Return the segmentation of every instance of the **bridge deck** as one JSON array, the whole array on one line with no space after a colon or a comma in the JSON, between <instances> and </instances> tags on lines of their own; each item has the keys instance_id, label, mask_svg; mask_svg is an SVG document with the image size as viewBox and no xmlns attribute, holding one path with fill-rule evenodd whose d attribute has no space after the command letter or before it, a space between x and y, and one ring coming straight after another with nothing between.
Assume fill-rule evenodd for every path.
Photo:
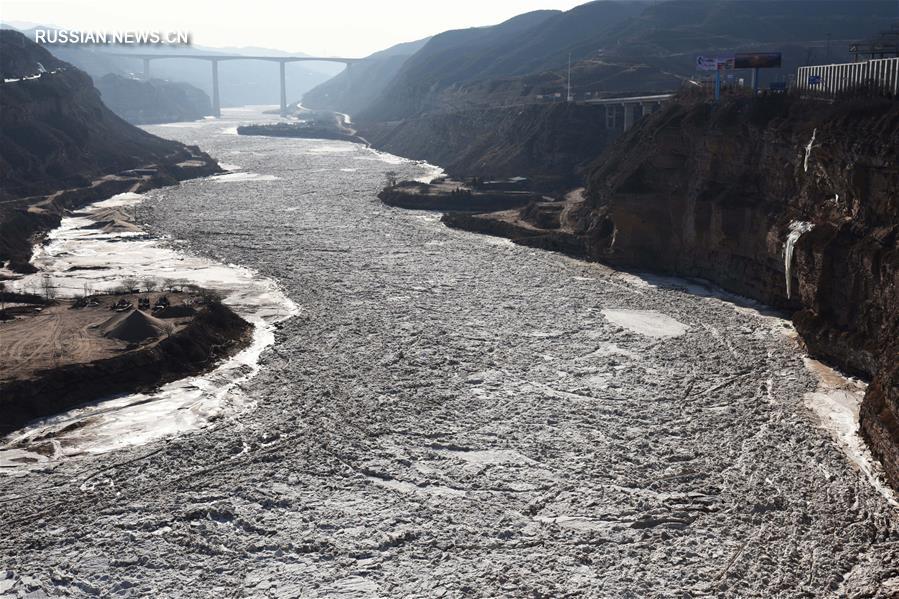
<instances>
[{"instance_id":1,"label":"bridge deck","mask_svg":"<svg viewBox=\"0 0 899 599\"><path fill-rule=\"evenodd\" d=\"M668 94L664 94L629 97L605 98L590 99L579 101L579 103L590 104L621 104L632 103L655 102L663 101L671 98L675 95L672 93Z\"/></svg>"},{"instance_id":2,"label":"bridge deck","mask_svg":"<svg viewBox=\"0 0 899 599\"><path fill-rule=\"evenodd\" d=\"M220 54L169 54L147 53L108 53L113 56L145 60L170 59L192 59L212 61L233 60L259 60L275 62L294 62L307 61L352 63L361 60L355 58L333 57L287 56L230 55Z\"/></svg>"}]
</instances>

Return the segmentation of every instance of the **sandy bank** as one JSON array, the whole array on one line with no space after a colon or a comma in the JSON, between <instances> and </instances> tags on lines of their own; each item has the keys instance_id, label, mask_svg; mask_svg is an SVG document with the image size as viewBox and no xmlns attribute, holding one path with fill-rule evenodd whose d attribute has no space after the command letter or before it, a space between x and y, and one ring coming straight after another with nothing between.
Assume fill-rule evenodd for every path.
<instances>
[{"instance_id":1,"label":"sandy bank","mask_svg":"<svg viewBox=\"0 0 899 599\"><path fill-rule=\"evenodd\" d=\"M0 433L7 433L36 418L48 416L85 402L115 394L145 391L170 381L206 370L221 359L234 354L250 342L252 326L218 302L203 302L198 295L177 293L140 294L153 306L164 295L171 299L171 308L155 310L131 308L116 312L112 306L121 301L137 305L138 294L96 296L89 305L78 308L73 300L62 301L0 325Z\"/></svg>"}]
</instances>

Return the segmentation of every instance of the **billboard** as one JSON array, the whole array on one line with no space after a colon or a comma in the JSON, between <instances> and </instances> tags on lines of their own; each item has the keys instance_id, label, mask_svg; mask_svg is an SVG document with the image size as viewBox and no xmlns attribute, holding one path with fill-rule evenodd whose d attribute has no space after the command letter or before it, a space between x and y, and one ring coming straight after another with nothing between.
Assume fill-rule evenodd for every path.
<instances>
[{"instance_id":1,"label":"billboard","mask_svg":"<svg viewBox=\"0 0 899 599\"><path fill-rule=\"evenodd\" d=\"M738 53L734 55L734 68L741 69L770 68L780 68L782 65L782 55L778 52L770 52L766 53Z\"/></svg>"},{"instance_id":2,"label":"billboard","mask_svg":"<svg viewBox=\"0 0 899 599\"><path fill-rule=\"evenodd\" d=\"M721 56L698 56L696 60L696 66L697 70L708 71L727 70L731 70L735 68L735 59L734 55L723 55Z\"/></svg>"}]
</instances>

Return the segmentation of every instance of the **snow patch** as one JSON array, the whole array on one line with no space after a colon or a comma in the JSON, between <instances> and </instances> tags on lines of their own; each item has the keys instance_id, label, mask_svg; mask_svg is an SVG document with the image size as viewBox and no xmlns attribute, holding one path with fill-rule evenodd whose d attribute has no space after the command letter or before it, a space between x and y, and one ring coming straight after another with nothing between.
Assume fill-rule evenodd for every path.
<instances>
[{"instance_id":1,"label":"snow patch","mask_svg":"<svg viewBox=\"0 0 899 599\"><path fill-rule=\"evenodd\" d=\"M650 337L663 338L683 336L689 327L670 317L654 310L604 309L602 313L609 322L639 334Z\"/></svg>"},{"instance_id":2,"label":"snow patch","mask_svg":"<svg viewBox=\"0 0 899 599\"><path fill-rule=\"evenodd\" d=\"M440 485L435 485L419 486L409 482L392 479L385 479L373 476L367 476L368 480L376 485L391 489L406 494L415 494L429 496L458 497L465 495L465 491Z\"/></svg>"},{"instance_id":3,"label":"snow patch","mask_svg":"<svg viewBox=\"0 0 899 599\"><path fill-rule=\"evenodd\" d=\"M236 172L210 177L211 180L221 183L240 182L244 182L251 181L255 182L274 181L280 180L280 177L273 175L264 175L256 173L242 172Z\"/></svg>"},{"instance_id":4,"label":"snow patch","mask_svg":"<svg viewBox=\"0 0 899 599\"><path fill-rule=\"evenodd\" d=\"M792 288L792 264L795 244L803 234L812 230L815 226L809 222L801 221L792 221L789 226L790 232L786 239L784 247L784 258L786 285L786 294L788 299L791 299Z\"/></svg>"},{"instance_id":5,"label":"snow patch","mask_svg":"<svg viewBox=\"0 0 899 599\"><path fill-rule=\"evenodd\" d=\"M19 78L4 78L2 83L12 83L21 81L38 79L45 75L52 75L65 70L64 68L57 69L52 71L47 71L40 63L36 63L39 69L38 73L31 75L24 76Z\"/></svg>"},{"instance_id":6,"label":"snow patch","mask_svg":"<svg viewBox=\"0 0 899 599\"><path fill-rule=\"evenodd\" d=\"M605 531L616 526L622 526L618 521L606 521L588 517L561 515L559 516L534 516L533 520L542 524L559 526L563 528L585 532L598 532Z\"/></svg>"},{"instance_id":7,"label":"snow patch","mask_svg":"<svg viewBox=\"0 0 899 599\"><path fill-rule=\"evenodd\" d=\"M808 164L814 144L816 137L817 130L816 127L813 131L813 134L808 144L805 149L804 166L804 172L808 172Z\"/></svg>"},{"instance_id":8,"label":"snow patch","mask_svg":"<svg viewBox=\"0 0 899 599\"><path fill-rule=\"evenodd\" d=\"M859 408L867 386L851 378L844 377L836 371L817 361L810 358L804 358L805 366L820 380L816 391L805 394L804 401L807 408L816 415L822 428L827 431L850 461L868 480L873 487L893 506L899 508L896 495L884 482L879 464L874 461L864 441L858 433L859 425Z\"/></svg>"},{"instance_id":9,"label":"snow patch","mask_svg":"<svg viewBox=\"0 0 899 599\"><path fill-rule=\"evenodd\" d=\"M443 449L436 452L444 456L461 459L466 462L483 465L514 464L532 464L536 462L517 452L512 450L496 449L486 450L465 450Z\"/></svg>"}]
</instances>

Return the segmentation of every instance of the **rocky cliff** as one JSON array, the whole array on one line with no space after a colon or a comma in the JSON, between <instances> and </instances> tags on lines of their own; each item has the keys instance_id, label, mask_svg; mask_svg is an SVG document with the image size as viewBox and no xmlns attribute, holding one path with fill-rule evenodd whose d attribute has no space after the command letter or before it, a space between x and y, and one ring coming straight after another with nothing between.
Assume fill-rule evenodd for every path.
<instances>
[{"instance_id":1,"label":"rocky cliff","mask_svg":"<svg viewBox=\"0 0 899 599\"><path fill-rule=\"evenodd\" d=\"M899 103L884 99L845 99L833 104L784 97L731 99L718 104L681 101L641 122L595 163L588 176L587 200L578 220L589 256L612 264L707 278L730 290L794 312L796 327L811 352L848 370L874 377L861 410L861 430L884 465L891 483L899 489L899 239Z\"/></svg>"},{"instance_id":2,"label":"rocky cliff","mask_svg":"<svg viewBox=\"0 0 899 599\"><path fill-rule=\"evenodd\" d=\"M187 83L155 79L145 81L109 73L96 80L95 84L101 95L103 103L119 116L133 124L147 124L197 120L212 113L211 101L205 92Z\"/></svg>"},{"instance_id":3,"label":"rocky cliff","mask_svg":"<svg viewBox=\"0 0 899 599\"><path fill-rule=\"evenodd\" d=\"M538 187L557 189L578 180L581 167L594 159L618 133L606 128L604 107L557 103L509 108L484 109L426 114L397 123L386 123L360 127L360 134L376 147L395 154L424 160L442 166L448 173L461 176L498 177L524 176L534 180Z\"/></svg>"}]
</instances>

